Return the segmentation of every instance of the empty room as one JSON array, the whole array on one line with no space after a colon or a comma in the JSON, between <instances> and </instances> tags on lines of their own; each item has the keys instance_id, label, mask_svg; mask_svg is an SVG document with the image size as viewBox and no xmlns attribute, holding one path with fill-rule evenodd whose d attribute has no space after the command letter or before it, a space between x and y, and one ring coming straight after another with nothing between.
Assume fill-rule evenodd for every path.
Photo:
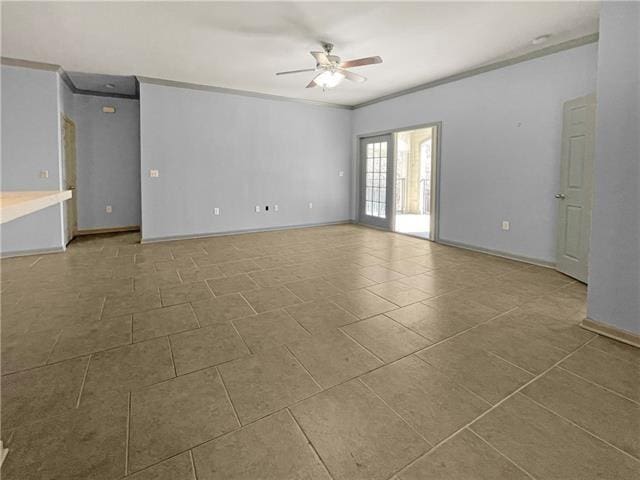
<instances>
[{"instance_id":1,"label":"empty room","mask_svg":"<svg viewBox=\"0 0 640 480\"><path fill-rule=\"evenodd\" d=\"M0 475L3 480L640 480L640 1L456 2L173 2L1 1L0 314Z\"/></svg>"}]
</instances>

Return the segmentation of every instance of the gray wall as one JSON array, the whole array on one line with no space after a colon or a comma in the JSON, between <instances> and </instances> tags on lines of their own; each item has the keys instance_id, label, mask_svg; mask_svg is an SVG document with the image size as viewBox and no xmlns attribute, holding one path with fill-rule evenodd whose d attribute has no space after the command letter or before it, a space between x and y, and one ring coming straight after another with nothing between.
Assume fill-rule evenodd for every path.
<instances>
[{"instance_id":1,"label":"gray wall","mask_svg":"<svg viewBox=\"0 0 640 480\"><path fill-rule=\"evenodd\" d=\"M554 196L559 186L560 158L563 102L595 91L597 45L590 44L393 99L355 110L353 118L353 135L358 135L439 121L443 122L442 133L440 239L555 263L557 206ZM501 220L511 221L511 231L501 231ZM351 215L355 218L356 198L354 194Z\"/></svg>"},{"instance_id":2,"label":"gray wall","mask_svg":"<svg viewBox=\"0 0 640 480\"><path fill-rule=\"evenodd\" d=\"M2 173L1 186L2 191L31 190L61 190L60 129L61 91L57 72L7 66L1 68L1 113L2 117L1 132ZM1 251L3 255L31 250L55 250L64 248L62 208L59 204L39 212L4 224L1 228ZM49 178L39 178L40 170L49 170Z\"/></svg>"},{"instance_id":3,"label":"gray wall","mask_svg":"<svg viewBox=\"0 0 640 480\"><path fill-rule=\"evenodd\" d=\"M73 112L71 116L76 125L78 222L79 230L134 226L140 224L140 131L139 100L122 99L75 94L73 100ZM102 106L115 106L116 114L106 114L102 112ZM106 205L112 205L112 213L106 213Z\"/></svg>"},{"instance_id":4,"label":"gray wall","mask_svg":"<svg viewBox=\"0 0 640 480\"><path fill-rule=\"evenodd\" d=\"M640 82L640 4L633 2L604 2L601 7L598 83L598 108L597 117L594 202L592 224L588 302L588 318L634 333L640 334L640 191Z\"/></svg>"},{"instance_id":5,"label":"gray wall","mask_svg":"<svg viewBox=\"0 0 640 480\"><path fill-rule=\"evenodd\" d=\"M344 221L349 219L351 144L351 112L343 109L315 106L293 102L141 83L142 236L147 240L168 237ZM279 211L254 213L254 207L279 204ZM149 178L149 169L159 169L159 178ZM214 206L221 209L221 216L213 216Z\"/></svg>"}]
</instances>

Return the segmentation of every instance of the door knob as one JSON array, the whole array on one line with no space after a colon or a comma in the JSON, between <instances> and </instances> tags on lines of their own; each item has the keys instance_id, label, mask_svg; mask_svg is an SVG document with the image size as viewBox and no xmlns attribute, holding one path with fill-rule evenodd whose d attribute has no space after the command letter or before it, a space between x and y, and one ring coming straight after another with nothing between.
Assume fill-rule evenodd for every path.
<instances>
[{"instance_id":1,"label":"door knob","mask_svg":"<svg viewBox=\"0 0 640 480\"><path fill-rule=\"evenodd\" d=\"M566 198L565 194L559 193L555 195L555 198L561 199L565 199Z\"/></svg>"}]
</instances>

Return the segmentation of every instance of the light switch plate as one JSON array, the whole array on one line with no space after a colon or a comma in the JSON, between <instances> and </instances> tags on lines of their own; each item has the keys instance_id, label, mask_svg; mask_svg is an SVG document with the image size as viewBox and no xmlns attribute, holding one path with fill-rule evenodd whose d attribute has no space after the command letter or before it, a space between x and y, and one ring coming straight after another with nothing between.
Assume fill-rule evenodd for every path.
<instances>
[{"instance_id":1,"label":"light switch plate","mask_svg":"<svg viewBox=\"0 0 640 480\"><path fill-rule=\"evenodd\" d=\"M149 176L152 178L156 178L159 177L159 171L156 169L151 169L149 172Z\"/></svg>"},{"instance_id":2,"label":"light switch plate","mask_svg":"<svg viewBox=\"0 0 640 480\"><path fill-rule=\"evenodd\" d=\"M506 221L502 221L502 230L506 231L510 230L510 222L505 220Z\"/></svg>"},{"instance_id":3,"label":"light switch plate","mask_svg":"<svg viewBox=\"0 0 640 480\"><path fill-rule=\"evenodd\" d=\"M278 205L276 203L274 206L274 211L278 211L279 209Z\"/></svg>"},{"instance_id":4,"label":"light switch plate","mask_svg":"<svg viewBox=\"0 0 640 480\"><path fill-rule=\"evenodd\" d=\"M344 175L344 171L340 171L339 174L340 177L343 177Z\"/></svg>"},{"instance_id":5,"label":"light switch plate","mask_svg":"<svg viewBox=\"0 0 640 480\"><path fill-rule=\"evenodd\" d=\"M220 215L220 209L217 207L215 207L214 210L214 215Z\"/></svg>"},{"instance_id":6,"label":"light switch plate","mask_svg":"<svg viewBox=\"0 0 640 480\"><path fill-rule=\"evenodd\" d=\"M255 208L255 212L258 213L260 212L260 206L256 205Z\"/></svg>"},{"instance_id":7,"label":"light switch plate","mask_svg":"<svg viewBox=\"0 0 640 480\"><path fill-rule=\"evenodd\" d=\"M49 176L49 171L47 170L41 170L39 176L41 178L48 178Z\"/></svg>"},{"instance_id":8,"label":"light switch plate","mask_svg":"<svg viewBox=\"0 0 640 480\"><path fill-rule=\"evenodd\" d=\"M308 208L311 209L313 208L313 203L311 202L308 203Z\"/></svg>"},{"instance_id":9,"label":"light switch plate","mask_svg":"<svg viewBox=\"0 0 640 480\"><path fill-rule=\"evenodd\" d=\"M112 207L111 205L107 205L105 209L106 213L112 213Z\"/></svg>"}]
</instances>

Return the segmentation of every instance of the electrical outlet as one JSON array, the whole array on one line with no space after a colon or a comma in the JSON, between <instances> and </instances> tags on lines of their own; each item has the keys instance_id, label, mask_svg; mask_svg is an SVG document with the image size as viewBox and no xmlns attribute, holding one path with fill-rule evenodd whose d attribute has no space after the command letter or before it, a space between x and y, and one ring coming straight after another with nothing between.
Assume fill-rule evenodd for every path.
<instances>
[{"instance_id":1,"label":"electrical outlet","mask_svg":"<svg viewBox=\"0 0 640 480\"><path fill-rule=\"evenodd\" d=\"M313 208L313 203L311 202L308 203L308 208L311 209Z\"/></svg>"},{"instance_id":2,"label":"electrical outlet","mask_svg":"<svg viewBox=\"0 0 640 480\"><path fill-rule=\"evenodd\" d=\"M279 207L276 203L274 206L274 211L278 211L279 209Z\"/></svg>"},{"instance_id":3,"label":"electrical outlet","mask_svg":"<svg viewBox=\"0 0 640 480\"><path fill-rule=\"evenodd\" d=\"M159 171L156 169L151 169L149 172L149 176L152 178L156 178L159 177Z\"/></svg>"},{"instance_id":4,"label":"electrical outlet","mask_svg":"<svg viewBox=\"0 0 640 480\"><path fill-rule=\"evenodd\" d=\"M111 205L107 205L105 209L106 213L112 213L112 207Z\"/></svg>"},{"instance_id":5,"label":"electrical outlet","mask_svg":"<svg viewBox=\"0 0 640 480\"><path fill-rule=\"evenodd\" d=\"M215 216L216 215L220 215L220 209L217 207L215 207L213 212Z\"/></svg>"},{"instance_id":6,"label":"electrical outlet","mask_svg":"<svg viewBox=\"0 0 640 480\"><path fill-rule=\"evenodd\" d=\"M261 206L257 205L255 207L255 212L258 213L260 212L260 207Z\"/></svg>"},{"instance_id":7,"label":"electrical outlet","mask_svg":"<svg viewBox=\"0 0 640 480\"><path fill-rule=\"evenodd\" d=\"M339 174L340 177L343 177L344 175L344 171L340 171Z\"/></svg>"},{"instance_id":8,"label":"electrical outlet","mask_svg":"<svg viewBox=\"0 0 640 480\"><path fill-rule=\"evenodd\" d=\"M510 230L510 222L505 220L503 220L502 223L502 230L506 231Z\"/></svg>"},{"instance_id":9,"label":"electrical outlet","mask_svg":"<svg viewBox=\"0 0 640 480\"><path fill-rule=\"evenodd\" d=\"M47 170L41 170L39 174L39 177L42 178L48 178L49 176L49 171Z\"/></svg>"}]
</instances>

